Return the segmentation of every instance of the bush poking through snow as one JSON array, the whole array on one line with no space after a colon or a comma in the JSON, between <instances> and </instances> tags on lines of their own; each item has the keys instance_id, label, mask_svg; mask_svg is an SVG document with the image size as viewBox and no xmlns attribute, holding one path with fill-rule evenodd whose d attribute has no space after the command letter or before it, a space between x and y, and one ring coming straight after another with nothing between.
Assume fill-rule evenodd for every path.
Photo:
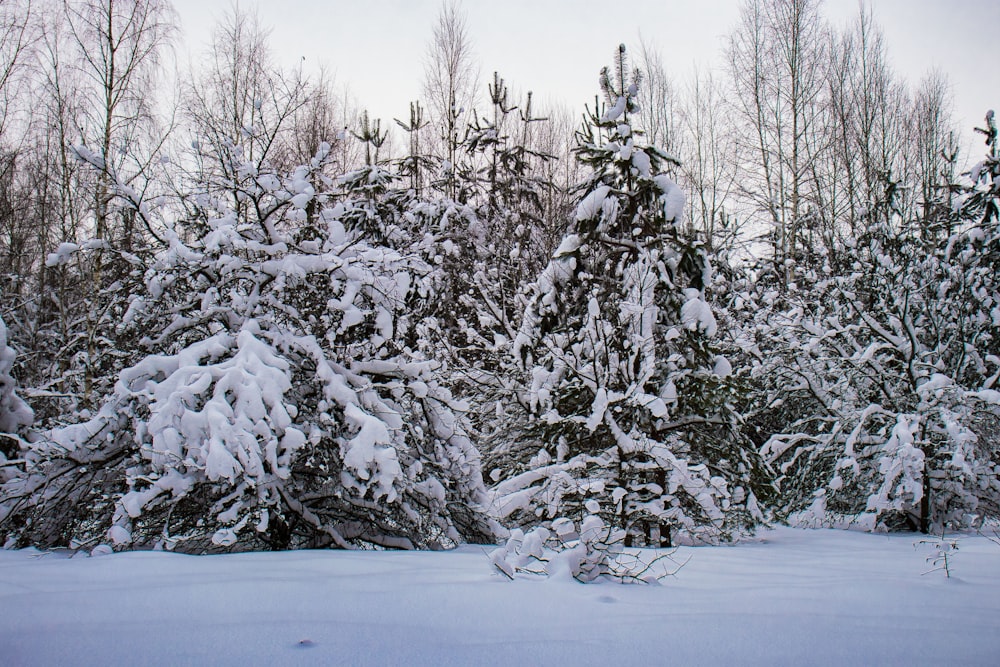
<instances>
[{"instance_id":1,"label":"bush poking through snow","mask_svg":"<svg viewBox=\"0 0 1000 667\"><path fill-rule=\"evenodd\" d=\"M930 545L933 549L933 553L925 559L933 567L922 573L924 575L939 571L944 571L946 578L951 578L952 572L954 553L958 552L959 546L957 537L946 538L943 529L940 537L920 540L914 544L915 547L923 545Z\"/></svg>"},{"instance_id":2,"label":"bush poking through snow","mask_svg":"<svg viewBox=\"0 0 1000 667\"><path fill-rule=\"evenodd\" d=\"M519 575L550 576L569 576L582 583L590 583L603 579L626 583L654 583L676 573L684 564L673 560L674 549L665 553L624 547L626 531L609 526L596 514L597 508L591 507L596 513L586 515L579 525L566 517L553 521L551 529L540 526L526 532L514 528L505 544L487 554L495 570L512 580ZM596 506L595 501L589 503Z\"/></svg>"}]
</instances>

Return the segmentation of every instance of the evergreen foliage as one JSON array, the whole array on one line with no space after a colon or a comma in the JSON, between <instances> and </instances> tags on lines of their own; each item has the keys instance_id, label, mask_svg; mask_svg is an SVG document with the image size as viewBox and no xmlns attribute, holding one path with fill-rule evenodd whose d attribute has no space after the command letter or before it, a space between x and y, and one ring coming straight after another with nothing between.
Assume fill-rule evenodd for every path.
<instances>
[{"instance_id":1,"label":"evergreen foliage","mask_svg":"<svg viewBox=\"0 0 1000 667\"><path fill-rule=\"evenodd\" d=\"M662 171L672 157L642 142L641 133L630 124L638 107L638 71L629 71L624 45L618 52L614 68L602 71L601 82L606 104L603 112L593 109L578 136L578 158L592 169L570 230L535 284L512 350L526 372L526 402L534 418L509 444L492 452L488 468L499 467L504 480L493 489L501 517L523 527L563 517L582 519L585 502L596 500L607 524L626 531L628 544L670 544L674 539L724 539L763 520L756 498L769 487L768 471L738 428L727 361L715 354L712 342L718 326L703 291L711 278L709 259L699 242L682 235L683 193Z\"/></svg>"}]
</instances>

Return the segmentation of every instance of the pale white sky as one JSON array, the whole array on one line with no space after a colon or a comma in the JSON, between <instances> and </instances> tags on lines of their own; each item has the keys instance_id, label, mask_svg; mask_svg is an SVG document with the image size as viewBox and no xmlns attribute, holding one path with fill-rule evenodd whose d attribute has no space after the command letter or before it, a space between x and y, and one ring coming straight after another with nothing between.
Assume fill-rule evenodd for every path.
<instances>
[{"instance_id":1,"label":"pale white sky","mask_svg":"<svg viewBox=\"0 0 1000 667\"><path fill-rule=\"evenodd\" d=\"M640 35L661 51L667 71L679 82L686 80L697 62L702 68L719 65L722 39L737 21L740 0L639 0L616 2L593 0L464 0L468 26L485 82L495 69L518 91L533 90L538 101L559 100L577 112L597 94L597 75L602 66L609 63L619 42L638 50ZM271 27L271 49L281 63L292 64L304 57L307 67L326 63L340 85L347 85L360 105L392 125L390 118L408 116L409 101L420 98L424 54L440 4L440 0L241 0L242 7L258 6L263 25ZM971 124L981 124L986 109L1000 106L1000 50L996 41L1000 17L999 0L872 0L875 15L885 32L893 66L914 83L935 66L948 74L955 91L955 118L960 124L965 144L972 140ZM212 26L230 4L229 0L173 0L182 24L181 53L187 48L195 59L208 40ZM844 25L857 10L857 0L826 0L823 13L835 25Z\"/></svg>"}]
</instances>

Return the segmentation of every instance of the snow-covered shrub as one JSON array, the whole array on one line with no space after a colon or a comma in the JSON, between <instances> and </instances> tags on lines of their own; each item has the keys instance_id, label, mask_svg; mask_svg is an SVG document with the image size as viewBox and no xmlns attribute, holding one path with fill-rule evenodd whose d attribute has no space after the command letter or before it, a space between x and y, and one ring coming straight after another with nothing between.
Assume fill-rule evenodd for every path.
<instances>
[{"instance_id":1,"label":"snow-covered shrub","mask_svg":"<svg viewBox=\"0 0 1000 667\"><path fill-rule=\"evenodd\" d=\"M551 527L538 526L526 532L520 529L513 529L505 544L489 553L490 562L497 571L513 580L518 574L544 576L569 576L583 584L605 579L623 582L653 583L675 573L679 566L672 569L667 564L679 565L671 558L673 552L656 554L643 553L638 550L625 548L625 531L607 525L599 514L599 504L592 499L579 525L567 518L559 518L551 522Z\"/></svg>"},{"instance_id":2,"label":"snow-covered shrub","mask_svg":"<svg viewBox=\"0 0 1000 667\"><path fill-rule=\"evenodd\" d=\"M995 230L1000 223L1000 139L994 110L988 110L985 117L985 128L975 128L976 131L984 136L988 151L983 160L973 166L968 173L971 184L966 190L961 206L963 214L968 218L977 219L984 228Z\"/></svg>"},{"instance_id":3,"label":"snow-covered shrub","mask_svg":"<svg viewBox=\"0 0 1000 667\"><path fill-rule=\"evenodd\" d=\"M105 160L98 152L84 145L67 146L64 157L75 156L61 167L68 170L55 201L38 206L53 218L38 230L38 262L33 266L32 294L7 311L12 334L21 350L18 375L23 387L29 387L36 428L40 430L76 421L81 413L94 413L113 390L119 370L140 359L145 352L136 348L138 337L121 325L133 295L142 291L143 276L156 250L161 248L158 232L167 199L157 195L170 186L163 179L149 180L153 175L166 176L166 164L155 159L137 173L124 166L119 158L129 162L124 147L115 160ZM55 233L68 235L49 245Z\"/></svg>"},{"instance_id":4,"label":"snow-covered shrub","mask_svg":"<svg viewBox=\"0 0 1000 667\"><path fill-rule=\"evenodd\" d=\"M365 205L346 195L339 201L317 188L328 152L325 146L311 163L287 175L274 174L265 164L236 165L235 197L197 196L200 219L183 230L189 241L174 233L147 273L143 292L132 299L124 324L140 334L148 355L121 373L114 391L92 420L51 432L29 452L26 473L4 486L2 523L25 543L47 545L111 540L120 547L156 546L194 551L231 549L365 546L438 549L461 541L489 541L495 527L478 509L485 497L477 453L455 411L463 407L437 382L436 363L404 344L413 325L408 314L413 301L429 297L424 281L430 270L422 261L400 250L370 242L348 214Z\"/></svg>"},{"instance_id":5,"label":"snow-covered shrub","mask_svg":"<svg viewBox=\"0 0 1000 667\"><path fill-rule=\"evenodd\" d=\"M955 554L959 549L959 541L958 536L946 537L943 531L938 537L918 541L913 546L930 546L933 552L924 560L933 567L921 574L928 574L938 571L943 571L946 578L950 578L954 567Z\"/></svg>"},{"instance_id":6,"label":"snow-covered shrub","mask_svg":"<svg viewBox=\"0 0 1000 667\"><path fill-rule=\"evenodd\" d=\"M494 509L502 519L522 528L548 524L562 516L582 521L587 501L596 500L603 506L602 519L612 528L624 531L627 544L668 545L678 540L717 540L762 520L756 496L769 487L769 473L736 424L728 361L716 354L711 343L718 327L703 290L710 277L709 259L699 243L682 235L683 193L663 171L673 158L646 144L629 122L637 107L637 85L630 80L622 48L614 72L601 75L608 106L604 113L595 112L578 136L578 157L593 170L569 231L534 285L512 351L525 372L522 402L533 415L527 426L512 434L511 442L490 451L487 469L495 472Z\"/></svg>"},{"instance_id":7,"label":"snow-covered shrub","mask_svg":"<svg viewBox=\"0 0 1000 667\"><path fill-rule=\"evenodd\" d=\"M979 522L1000 512L1000 400L995 388L1000 371L1000 285L997 281L998 231L979 192L970 193L966 203L979 201L978 207L963 206L965 225L941 243L916 237L886 221L875 222L862 238L846 240L783 290L761 283L744 301L744 347L754 363L755 402L747 420L760 436L762 453L779 472L780 511L795 520L826 522L852 521L871 529L911 528L925 531Z\"/></svg>"},{"instance_id":8,"label":"snow-covered shrub","mask_svg":"<svg viewBox=\"0 0 1000 667\"><path fill-rule=\"evenodd\" d=\"M17 435L23 430L33 423L33 411L16 393L16 382L11 374L15 360L15 352L7 343L7 327L0 318L0 465L8 459L16 457L20 449L20 439ZM0 469L0 480L4 479L5 472Z\"/></svg>"}]
</instances>

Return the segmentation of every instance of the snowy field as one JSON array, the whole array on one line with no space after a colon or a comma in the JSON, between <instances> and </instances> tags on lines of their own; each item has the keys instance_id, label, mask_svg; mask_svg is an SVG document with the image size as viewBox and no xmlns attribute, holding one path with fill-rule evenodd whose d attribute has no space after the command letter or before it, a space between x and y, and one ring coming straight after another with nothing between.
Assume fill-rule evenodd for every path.
<instances>
[{"instance_id":1,"label":"snowy field","mask_svg":"<svg viewBox=\"0 0 1000 667\"><path fill-rule=\"evenodd\" d=\"M736 546L682 548L674 556L689 563L661 585L582 584L562 578L510 581L491 573L483 550L473 546L446 553L317 551L194 557L168 553L136 552L85 558L33 551L0 551L0 663L7 665L595 665L1000 665L1000 546L976 535L963 537L952 559L952 578L927 570L932 549L913 535L878 535L826 530L808 531L782 528Z\"/></svg>"}]
</instances>

